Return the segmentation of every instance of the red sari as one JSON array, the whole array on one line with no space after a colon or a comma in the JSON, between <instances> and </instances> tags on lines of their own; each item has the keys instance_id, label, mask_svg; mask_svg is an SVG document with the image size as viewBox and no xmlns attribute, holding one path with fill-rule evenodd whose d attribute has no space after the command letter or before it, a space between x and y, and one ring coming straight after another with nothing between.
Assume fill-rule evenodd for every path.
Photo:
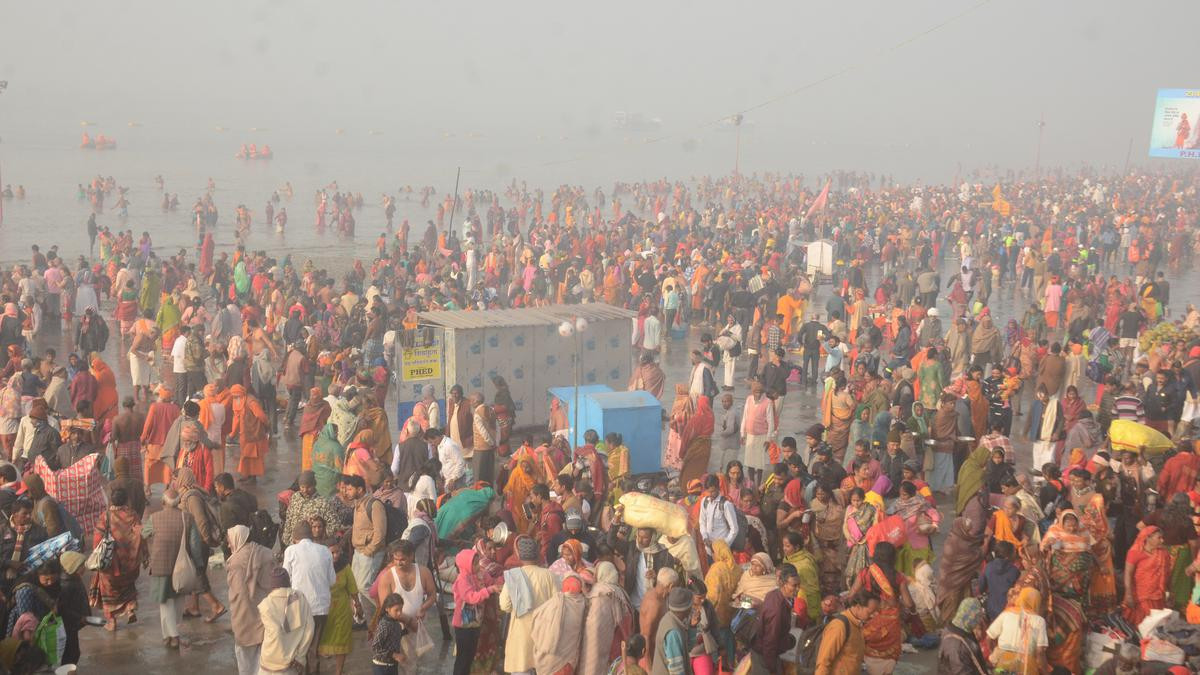
<instances>
[{"instance_id":1,"label":"red sari","mask_svg":"<svg viewBox=\"0 0 1200 675\"><path fill-rule=\"evenodd\" d=\"M1152 610L1166 608L1166 592L1170 572L1171 558L1165 546L1161 545L1153 552L1148 552L1144 546L1149 536L1160 529L1155 526L1147 526L1140 531L1133 545L1127 553L1126 565L1133 568L1132 577L1132 586L1133 604L1125 606L1123 611L1126 618L1135 625L1141 622Z\"/></svg>"}]
</instances>

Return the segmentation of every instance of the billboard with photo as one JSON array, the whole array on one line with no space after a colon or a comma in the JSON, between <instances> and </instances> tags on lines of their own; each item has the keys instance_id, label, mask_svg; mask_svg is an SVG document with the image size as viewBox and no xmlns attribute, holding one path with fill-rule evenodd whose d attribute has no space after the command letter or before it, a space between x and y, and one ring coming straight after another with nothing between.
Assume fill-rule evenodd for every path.
<instances>
[{"instance_id":1,"label":"billboard with photo","mask_svg":"<svg viewBox=\"0 0 1200 675\"><path fill-rule=\"evenodd\" d=\"M1156 101L1150 144L1150 156L1155 157L1182 158L1200 158L1200 88L1195 89L1159 89Z\"/></svg>"}]
</instances>

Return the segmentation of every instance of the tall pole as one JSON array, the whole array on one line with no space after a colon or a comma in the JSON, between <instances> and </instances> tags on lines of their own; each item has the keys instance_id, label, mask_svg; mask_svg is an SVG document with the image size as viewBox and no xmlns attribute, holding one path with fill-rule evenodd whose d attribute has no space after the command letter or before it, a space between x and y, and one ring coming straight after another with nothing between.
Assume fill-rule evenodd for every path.
<instances>
[{"instance_id":1,"label":"tall pole","mask_svg":"<svg viewBox=\"0 0 1200 675\"><path fill-rule=\"evenodd\" d=\"M1122 173L1126 175L1128 174L1133 144L1133 136L1129 140L1123 171Z\"/></svg>"},{"instance_id":2,"label":"tall pole","mask_svg":"<svg viewBox=\"0 0 1200 675\"><path fill-rule=\"evenodd\" d=\"M736 114L731 118L735 126L735 163L734 174L736 178L740 173L740 134L743 118L743 114Z\"/></svg>"},{"instance_id":3,"label":"tall pole","mask_svg":"<svg viewBox=\"0 0 1200 675\"><path fill-rule=\"evenodd\" d=\"M575 419L572 430L571 449L571 461L574 462L575 458L575 450L579 436L579 423L580 419L579 398L579 393L581 374L581 338L580 333L577 328L575 331L575 358L574 381L574 401L573 406Z\"/></svg>"},{"instance_id":4,"label":"tall pole","mask_svg":"<svg viewBox=\"0 0 1200 675\"><path fill-rule=\"evenodd\" d=\"M461 166L457 168L454 194L451 211L450 213L448 226L450 231L453 231L454 225L454 217L456 209L461 173Z\"/></svg>"},{"instance_id":5,"label":"tall pole","mask_svg":"<svg viewBox=\"0 0 1200 675\"><path fill-rule=\"evenodd\" d=\"M1045 125L1044 116L1044 110L1037 124L1038 128L1038 135L1037 148L1035 158L1035 177L1040 176L1040 159L1042 147L1043 134Z\"/></svg>"}]
</instances>

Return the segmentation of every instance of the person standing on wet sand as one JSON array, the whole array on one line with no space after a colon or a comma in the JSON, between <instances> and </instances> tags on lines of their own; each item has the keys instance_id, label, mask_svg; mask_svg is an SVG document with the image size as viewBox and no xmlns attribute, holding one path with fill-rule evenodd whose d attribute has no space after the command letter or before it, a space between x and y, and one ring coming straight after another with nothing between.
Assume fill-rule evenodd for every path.
<instances>
[{"instance_id":1,"label":"person standing on wet sand","mask_svg":"<svg viewBox=\"0 0 1200 675\"><path fill-rule=\"evenodd\" d=\"M151 404L147 412L140 439L142 447L143 481L148 497L154 484L169 484L171 480L171 465L163 460L163 450L169 431L180 414L180 408L172 400L172 392L165 387L159 386L159 400Z\"/></svg>"},{"instance_id":2,"label":"person standing on wet sand","mask_svg":"<svg viewBox=\"0 0 1200 675\"><path fill-rule=\"evenodd\" d=\"M178 595L172 585L172 576L176 560L185 535L185 523L182 512L179 508L179 493L173 488L168 488L162 497L163 508L149 516L148 572L151 578L150 598L159 604L160 628L164 645L176 649L180 647Z\"/></svg>"}]
</instances>

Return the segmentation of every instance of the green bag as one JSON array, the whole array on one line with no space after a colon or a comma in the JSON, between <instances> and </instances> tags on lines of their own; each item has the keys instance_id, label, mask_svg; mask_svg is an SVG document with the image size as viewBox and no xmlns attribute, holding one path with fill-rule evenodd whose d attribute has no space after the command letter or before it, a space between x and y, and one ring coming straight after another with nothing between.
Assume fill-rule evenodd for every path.
<instances>
[{"instance_id":1,"label":"green bag","mask_svg":"<svg viewBox=\"0 0 1200 675\"><path fill-rule=\"evenodd\" d=\"M58 666L61 661L62 655L65 649L66 635L62 620L56 613L50 612L41 619L34 633L34 645L45 655L48 665L52 668Z\"/></svg>"}]
</instances>

